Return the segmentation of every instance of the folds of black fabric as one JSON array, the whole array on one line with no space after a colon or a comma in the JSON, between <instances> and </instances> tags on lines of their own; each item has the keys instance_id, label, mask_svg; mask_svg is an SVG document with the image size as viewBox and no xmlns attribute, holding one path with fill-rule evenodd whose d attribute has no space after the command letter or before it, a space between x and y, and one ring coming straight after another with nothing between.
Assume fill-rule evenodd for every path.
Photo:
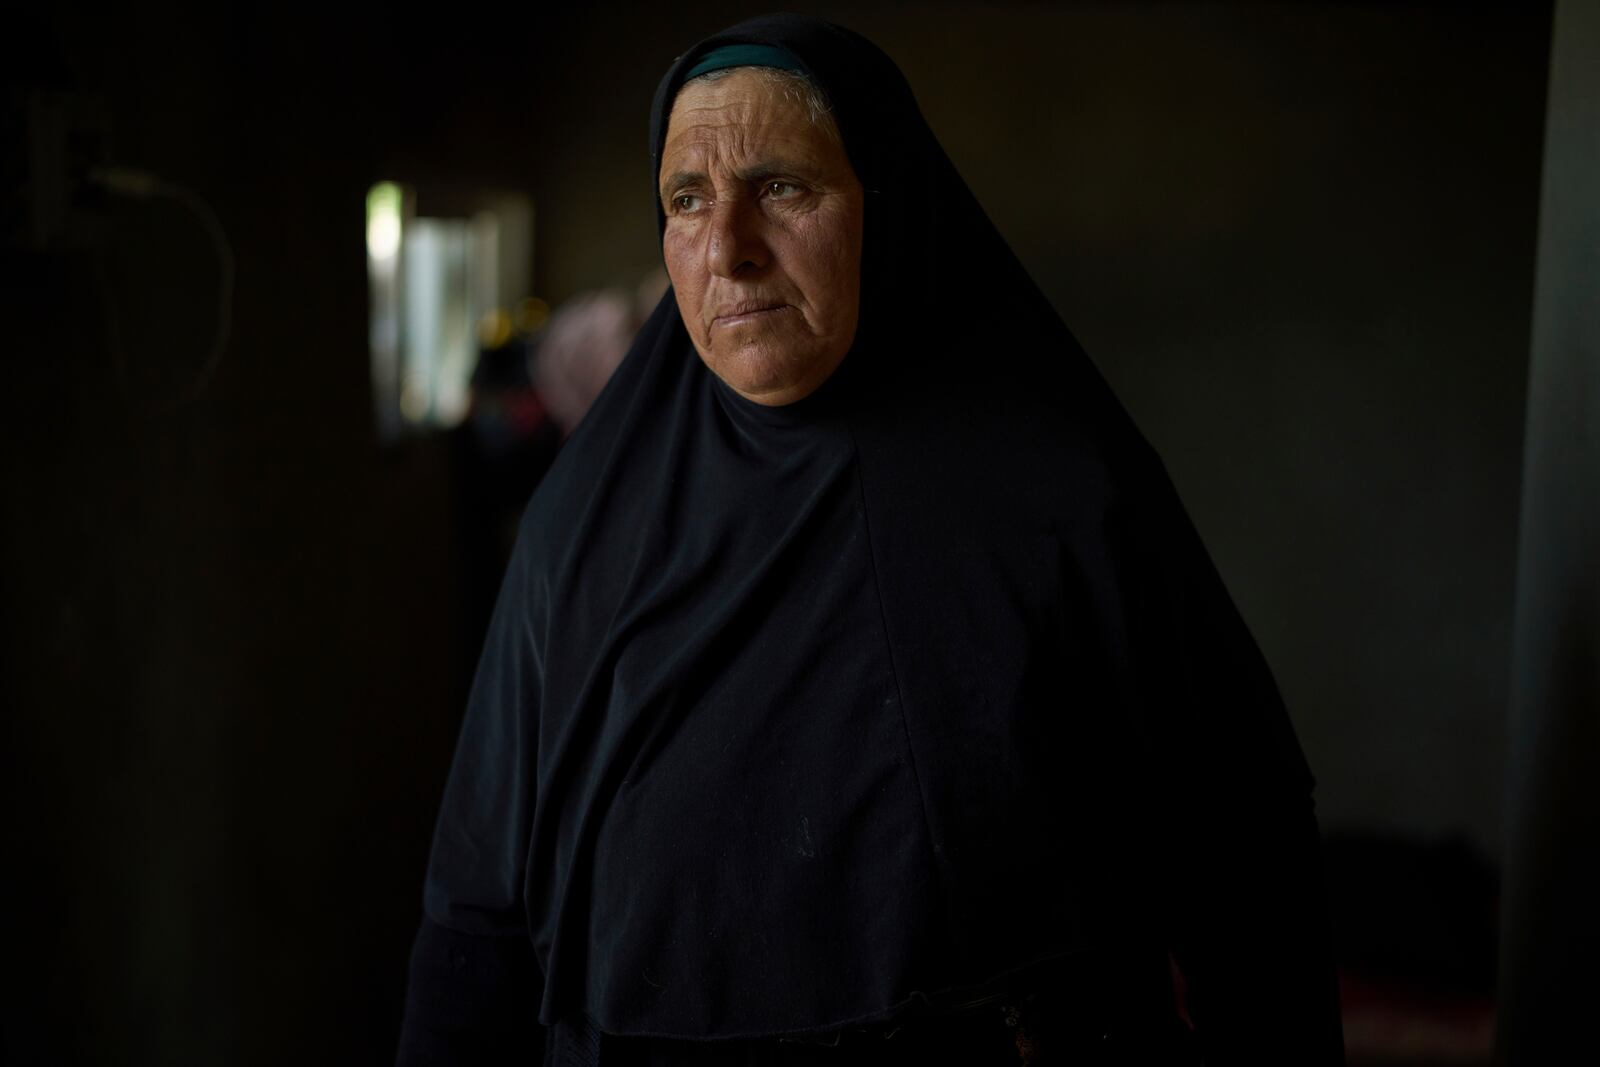
<instances>
[{"instance_id":1,"label":"folds of black fabric","mask_svg":"<svg viewBox=\"0 0 1600 1067\"><path fill-rule=\"evenodd\" d=\"M1155 456L954 170L890 59L856 34L811 19L777 15L743 24L685 51L661 83L651 123L657 159L673 95L698 55L725 42L785 48L825 91L867 197L861 327L841 366L816 393L791 406L767 409L733 393L696 356L669 292L531 500L485 646L437 827L424 900L432 923L420 937L408 1034L473 1034L466 1012L483 1011L485 1035L588 1022L617 1037L723 1041L814 1035L881 1019L1031 966L1124 947L1174 949L1189 977L1194 1018L1213 1062L1339 1062L1337 997L1326 955L1311 777L1270 674ZM430 983L461 982L427 946L482 943L477 992L428 991ZM534 971L509 959L511 942L531 945Z\"/></svg>"},{"instance_id":2,"label":"folds of black fabric","mask_svg":"<svg viewBox=\"0 0 1600 1067\"><path fill-rule=\"evenodd\" d=\"M478 936L462 934L424 918L413 945L404 1020L397 1058L398 1067L469 1067L505 1064L537 1065L543 1061L546 1035L531 1006L538 1002L543 977L527 936Z\"/></svg>"}]
</instances>

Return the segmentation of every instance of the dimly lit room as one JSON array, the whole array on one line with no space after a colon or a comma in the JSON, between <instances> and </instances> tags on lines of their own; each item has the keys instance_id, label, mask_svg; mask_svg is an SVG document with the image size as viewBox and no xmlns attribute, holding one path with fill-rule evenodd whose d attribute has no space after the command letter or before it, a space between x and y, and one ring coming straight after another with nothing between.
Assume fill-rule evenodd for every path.
<instances>
[{"instance_id":1,"label":"dimly lit room","mask_svg":"<svg viewBox=\"0 0 1600 1067\"><path fill-rule=\"evenodd\" d=\"M17 405L5 431L0 768L6 787L4 1064L932 1063L917 1029L987 1013L1001 1056L950 1052L948 1063L1485 1065L1582 1062L1600 989L1600 2L1144 0L818 4L758 25L759 5L693 3L330 10L40 6L5 19L5 350ZM1153 949L1181 1053L1079 1051L1078 1030L1116 1048L1110 1002L1132 944ZM826 366L786 393L747 376L778 324L815 335ZM426 1012L501 1013L459 1058L418 1037ZM728 162L773 128L815 148L815 173ZM506 966L493 995L423 987ZM710 1058L760 1040L799 1058Z\"/></svg>"}]
</instances>

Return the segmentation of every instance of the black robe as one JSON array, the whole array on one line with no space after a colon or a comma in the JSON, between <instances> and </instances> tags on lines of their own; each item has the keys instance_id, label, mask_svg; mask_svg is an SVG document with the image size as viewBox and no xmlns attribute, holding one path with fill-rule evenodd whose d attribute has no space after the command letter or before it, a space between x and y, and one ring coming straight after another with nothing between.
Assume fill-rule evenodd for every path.
<instances>
[{"instance_id":1,"label":"black robe","mask_svg":"<svg viewBox=\"0 0 1600 1067\"><path fill-rule=\"evenodd\" d=\"M1153 453L956 174L891 60L860 36L815 20L781 15L743 23L685 52L660 83L651 121L657 165L671 101L691 64L722 43L760 43L787 49L827 95L866 198L861 329L839 369L812 397L782 408L751 404L717 380L695 354L670 291L532 499L491 625L436 830L401 1060L471 1062L464 1049L539 1040L540 1028L691 1040L820 1035L953 1003L1016 974L1091 969L1106 959L1179 960L1189 982L1191 1015L1212 1063L1338 1061L1337 998L1325 949L1311 778L1270 675Z\"/></svg>"}]
</instances>

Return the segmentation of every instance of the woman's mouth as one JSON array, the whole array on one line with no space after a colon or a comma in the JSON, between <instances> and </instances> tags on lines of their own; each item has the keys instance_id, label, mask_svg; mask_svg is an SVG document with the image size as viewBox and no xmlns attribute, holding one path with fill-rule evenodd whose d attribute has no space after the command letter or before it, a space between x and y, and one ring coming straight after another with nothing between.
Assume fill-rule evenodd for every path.
<instances>
[{"instance_id":1,"label":"woman's mouth","mask_svg":"<svg viewBox=\"0 0 1600 1067\"><path fill-rule=\"evenodd\" d=\"M737 305L713 317L711 328L728 328L759 323L777 314L789 309L789 305L781 304L748 303Z\"/></svg>"}]
</instances>

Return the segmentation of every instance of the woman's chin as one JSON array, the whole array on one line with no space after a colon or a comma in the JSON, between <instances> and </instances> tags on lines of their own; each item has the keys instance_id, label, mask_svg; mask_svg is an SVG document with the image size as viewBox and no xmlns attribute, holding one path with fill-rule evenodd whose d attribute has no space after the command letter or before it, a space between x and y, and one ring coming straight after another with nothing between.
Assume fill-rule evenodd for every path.
<instances>
[{"instance_id":1,"label":"woman's chin","mask_svg":"<svg viewBox=\"0 0 1600 1067\"><path fill-rule=\"evenodd\" d=\"M777 352L764 345L748 344L728 354L713 353L713 358L702 357L711 371L739 395L753 402L770 406L779 406L797 401L816 389L827 376L820 365L830 361L826 353Z\"/></svg>"}]
</instances>

